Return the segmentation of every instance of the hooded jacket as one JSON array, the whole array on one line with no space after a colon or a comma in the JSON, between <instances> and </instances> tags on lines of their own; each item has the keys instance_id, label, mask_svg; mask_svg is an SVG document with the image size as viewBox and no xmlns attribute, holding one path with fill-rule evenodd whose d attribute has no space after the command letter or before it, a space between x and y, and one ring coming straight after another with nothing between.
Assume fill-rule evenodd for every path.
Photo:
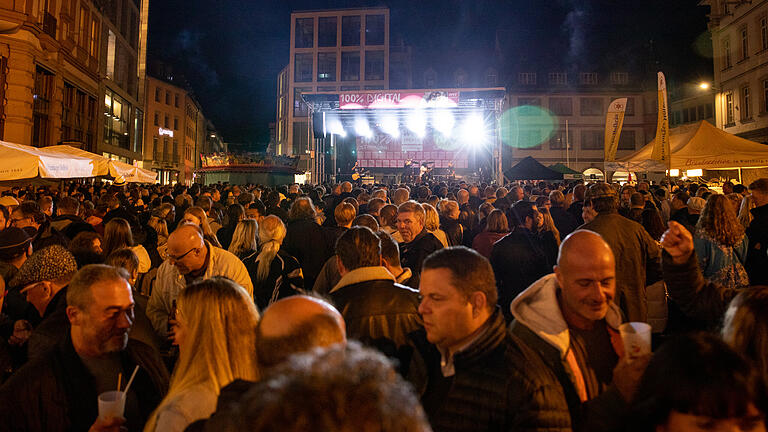
<instances>
[{"instance_id":1,"label":"hooded jacket","mask_svg":"<svg viewBox=\"0 0 768 432\"><path fill-rule=\"evenodd\" d=\"M614 385L595 398L588 400L584 376L571 347L569 327L561 311L557 297L558 287L554 274L549 274L536 281L511 302L510 310L514 318L511 328L513 333L540 355L544 363L553 373L563 390L564 395L575 429L588 431L614 430L627 408L627 404ZM623 357L623 345L617 329L622 322L622 314L618 307L611 301L605 320L613 349L619 357Z\"/></svg>"}]
</instances>

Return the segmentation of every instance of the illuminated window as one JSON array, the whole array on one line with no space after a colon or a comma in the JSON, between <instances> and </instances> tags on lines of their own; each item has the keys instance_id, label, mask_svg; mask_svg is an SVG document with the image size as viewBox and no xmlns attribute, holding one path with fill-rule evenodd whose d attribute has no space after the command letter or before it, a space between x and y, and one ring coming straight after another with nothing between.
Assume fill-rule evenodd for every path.
<instances>
[{"instance_id":1,"label":"illuminated window","mask_svg":"<svg viewBox=\"0 0 768 432\"><path fill-rule=\"evenodd\" d=\"M734 118L734 108L733 93L729 92L725 94L726 104L726 125L732 125L735 123Z\"/></svg>"},{"instance_id":2,"label":"illuminated window","mask_svg":"<svg viewBox=\"0 0 768 432\"><path fill-rule=\"evenodd\" d=\"M328 53L318 53L318 70L317 81L336 81L336 52L330 52Z\"/></svg>"},{"instance_id":3,"label":"illuminated window","mask_svg":"<svg viewBox=\"0 0 768 432\"><path fill-rule=\"evenodd\" d=\"M97 58L98 56L99 45L100 37L100 24L98 20L92 18L91 25L90 40L90 44L89 53L91 57Z\"/></svg>"},{"instance_id":4,"label":"illuminated window","mask_svg":"<svg viewBox=\"0 0 768 432\"><path fill-rule=\"evenodd\" d=\"M112 30L109 30L108 35L107 60L106 70L106 74L107 78L114 80L115 76L115 68L116 46L116 37Z\"/></svg>"},{"instance_id":5,"label":"illuminated window","mask_svg":"<svg viewBox=\"0 0 768 432\"><path fill-rule=\"evenodd\" d=\"M90 43L89 28L90 21L89 20L89 13L87 8L81 6L80 11L80 17L78 29L79 32L78 43L80 46L87 49Z\"/></svg>"}]
</instances>

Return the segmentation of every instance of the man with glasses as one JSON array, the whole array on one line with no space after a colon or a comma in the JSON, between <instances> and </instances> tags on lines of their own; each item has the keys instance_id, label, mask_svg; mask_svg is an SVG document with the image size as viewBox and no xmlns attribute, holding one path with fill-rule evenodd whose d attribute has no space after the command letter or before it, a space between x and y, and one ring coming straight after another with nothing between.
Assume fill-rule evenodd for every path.
<instances>
[{"instance_id":1,"label":"man with glasses","mask_svg":"<svg viewBox=\"0 0 768 432\"><path fill-rule=\"evenodd\" d=\"M147 305L146 312L156 332L163 337L169 337L168 330L169 318L172 314L178 293L190 283L197 280L218 276L227 277L243 287L252 295L253 287L249 274L242 262L234 254L212 245L203 239L203 233L197 225L189 224L182 224L168 237L167 248L168 259L159 267L154 287Z\"/></svg>"}]
</instances>

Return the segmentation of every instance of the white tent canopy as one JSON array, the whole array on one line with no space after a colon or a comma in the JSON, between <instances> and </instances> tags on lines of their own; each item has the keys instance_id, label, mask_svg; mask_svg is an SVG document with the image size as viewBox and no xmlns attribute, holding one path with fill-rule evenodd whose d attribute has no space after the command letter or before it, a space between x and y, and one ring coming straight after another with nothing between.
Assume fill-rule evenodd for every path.
<instances>
[{"instance_id":1,"label":"white tent canopy","mask_svg":"<svg viewBox=\"0 0 768 432\"><path fill-rule=\"evenodd\" d=\"M91 177L94 169L93 160L88 158L60 153L49 152L39 148L0 141L0 157L2 161L0 165L0 181L26 179L39 177L44 178L72 178Z\"/></svg>"},{"instance_id":2,"label":"white tent canopy","mask_svg":"<svg viewBox=\"0 0 768 432\"><path fill-rule=\"evenodd\" d=\"M127 182L153 183L156 181L157 173L147 170L122 162L108 158L67 145L56 145L43 148L41 150L45 151L65 154L80 157L88 158L94 161L94 171L93 176L109 176L114 178L119 176L123 176Z\"/></svg>"},{"instance_id":3,"label":"white tent canopy","mask_svg":"<svg viewBox=\"0 0 768 432\"><path fill-rule=\"evenodd\" d=\"M717 128L705 120L694 124L681 126L670 130L670 137L671 169L687 170L692 169L730 169L763 167L768 166L768 145L762 144L741 138ZM667 167L662 163L651 158L656 138L638 151L615 162L606 162L606 169L633 171L664 171Z\"/></svg>"}]
</instances>

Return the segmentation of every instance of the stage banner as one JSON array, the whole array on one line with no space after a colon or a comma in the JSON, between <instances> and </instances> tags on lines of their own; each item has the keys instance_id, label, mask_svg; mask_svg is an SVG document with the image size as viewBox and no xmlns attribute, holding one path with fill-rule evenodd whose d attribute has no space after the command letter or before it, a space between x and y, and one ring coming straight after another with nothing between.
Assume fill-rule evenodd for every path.
<instances>
[{"instance_id":1,"label":"stage banner","mask_svg":"<svg viewBox=\"0 0 768 432\"><path fill-rule=\"evenodd\" d=\"M459 99L459 91L430 91L426 92L400 91L365 91L363 92L343 92L339 94L339 103L341 109L365 109L390 108L444 107L454 107L458 105Z\"/></svg>"},{"instance_id":2,"label":"stage banner","mask_svg":"<svg viewBox=\"0 0 768 432\"><path fill-rule=\"evenodd\" d=\"M662 162L669 170L671 160L670 149L669 124L668 114L667 95L665 77L662 72L658 72L658 117L656 135L652 155L652 159Z\"/></svg>"},{"instance_id":3,"label":"stage banner","mask_svg":"<svg viewBox=\"0 0 768 432\"><path fill-rule=\"evenodd\" d=\"M613 101L610 105L607 112L605 126L605 136L604 140L605 146L605 161L611 161L615 160L617 150L625 113L627 98L620 98Z\"/></svg>"}]
</instances>

